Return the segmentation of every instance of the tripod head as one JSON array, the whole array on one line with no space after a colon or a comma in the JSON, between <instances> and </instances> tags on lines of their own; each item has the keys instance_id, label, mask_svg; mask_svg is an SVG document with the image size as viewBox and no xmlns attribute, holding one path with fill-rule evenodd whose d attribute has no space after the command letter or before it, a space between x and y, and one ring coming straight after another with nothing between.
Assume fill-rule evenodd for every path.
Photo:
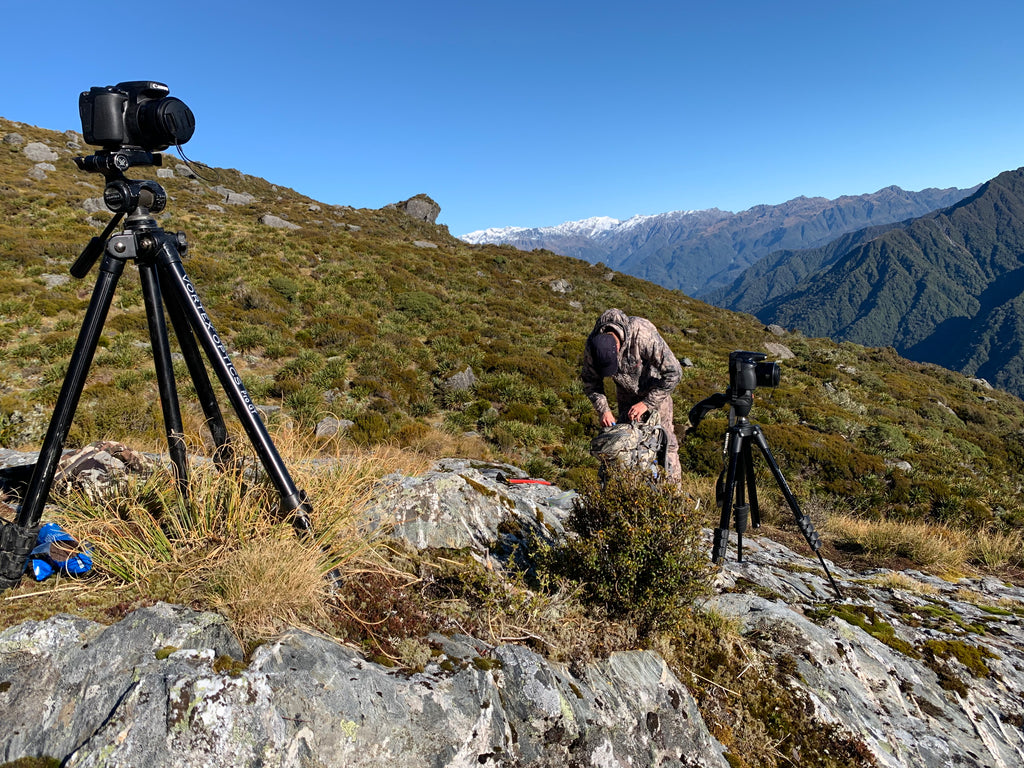
<instances>
[{"instance_id":1,"label":"tripod head","mask_svg":"<svg viewBox=\"0 0 1024 768\"><path fill-rule=\"evenodd\" d=\"M735 351L730 353L729 362L730 384L724 393L716 393L695 404L688 413L689 429L696 428L702 419L710 412L726 405L730 407L730 425L746 421L752 407L754 390L759 386L776 387L780 380L780 368L777 362L765 362L766 353L743 351Z\"/></svg>"},{"instance_id":2,"label":"tripod head","mask_svg":"<svg viewBox=\"0 0 1024 768\"><path fill-rule=\"evenodd\" d=\"M130 219L140 220L156 226L150 215L164 211L167 199L164 189L154 181L140 181L128 179L119 171L109 171L104 175L108 178L104 194L104 203L115 214L109 222L101 235L93 237L69 270L71 275L79 279L84 278L102 253L109 238L126 213L131 215Z\"/></svg>"},{"instance_id":3,"label":"tripod head","mask_svg":"<svg viewBox=\"0 0 1024 768\"><path fill-rule=\"evenodd\" d=\"M80 170L102 174L107 179L118 176L131 167L140 166L162 166L162 155L137 148L121 148L114 150L100 150L90 156L76 157L74 161Z\"/></svg>"},{"instance_id":4,"label":"tripod head","mask_svg":"<svg viewBox=\"0 0 1024 768\"><path fill-rule=\"evenodd\" d=\"M729 354L730 385L727 392L732 413L739 418L746 418L752 406L754 390L759 386L776 387L780 380L780 369L777 362L765 362L766 353L743 351L734 351Z\"/></svg>"}]
</instances>

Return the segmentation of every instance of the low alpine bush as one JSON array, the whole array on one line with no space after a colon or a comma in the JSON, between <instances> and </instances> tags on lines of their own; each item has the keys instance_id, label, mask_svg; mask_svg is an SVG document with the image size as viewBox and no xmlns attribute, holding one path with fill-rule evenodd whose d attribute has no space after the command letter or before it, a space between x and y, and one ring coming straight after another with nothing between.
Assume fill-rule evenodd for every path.
<instances>
[{"instance_id":1,"label":"low alpine bush","mask_svg":"<svg viewBox=\"0 0 1024 768\"><path fill-rule=\"evenodd\" d=\"M564 544L541 552L540 567L551 573L580 583L585 601L604 610L610 618L627 621L634 625L639 637L646 638L659 631L672 629L683 617L695 598L705 593L708 585L708 560L701 548L701 520L692 499L677 485L651 482L643 473L623 471L612 474L605 484L591 483L582 492L566 524L572 534Z\"/></svg>"}]
</instances>

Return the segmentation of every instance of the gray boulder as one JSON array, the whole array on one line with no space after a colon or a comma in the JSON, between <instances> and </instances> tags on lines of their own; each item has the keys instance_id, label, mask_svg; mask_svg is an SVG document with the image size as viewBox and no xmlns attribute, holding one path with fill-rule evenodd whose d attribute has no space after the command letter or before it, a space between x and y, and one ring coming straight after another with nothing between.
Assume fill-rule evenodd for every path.
<instances>
[{"instance_id":1,"label":"gray boulder","mask_svg":"<svg viewBox=\"0 0 1024 768\"><path fill-rule=\"evenodd\" d=\"M31 161L38 163L51 162L58 159L58 154L52 149L45 144L38 142L31 142L24 147L23 152Z\"/></svg>"},{"instance_id":2,"label":"gray boulder","mask_svg":"<svg viewBox=\"0 0 1024 768\"><path fill-rule=\"evenodd\" d=\"M51 163L45 162L35 163L32 169L28 171L27 176L32 179L41 181L47 179L47 173L57 170Z\"/></svg>"},{"instance_id":3,"label":"gray boulder","mask_svg":"<svg viewBox=\"0 0 1024 768\"><path fill-rule=\"evenodd\" d=\"M106 205L103 198L99 197L100 198L89 198L82 202L82 207L86 212L91 214L96 213L109 213L109 210Z\"/></svg>"},{"instance_id":4,"label":"gray boulder","mask_svg":"<svg viewBox=\"0 0 1024 768\"><path fill-rule=\"evenodd\" d=\"M223 186L214 186L211 190L221 196L223 203L231 205L248 205L253 203L256 199L254 196L247 193L239 193Z\"/></svg>"},{"instance_id":5,"label":"gray boulder","mask_svg":"<svg viewBox=\"0 0 1024 768\"><path fill-rule=\"evenodd\" d=\"M415 219L421 220L431 224L435 224L441 210L441 206L425 194L420 194L401 202L388 205L384 208L394 208Z\"/></svg>"},{"instance_id":6,"label":"gray boulder","mask_svg":"<svg viewBox=\"0 0 1024 768\"><path fill-rule=\"evenodd\" d=\"M368 515L372 526L386 530L389 535L412 549L468 549L485 558L493 555L503 559L519 551L532 538L550 542L565 536L563 522L571 505L565 503L568 495L556 486L543 484L508 484L503 478L523 479L519 470L511 466L455 460L438 462L437 468L417 477L393 475L386 478Z\"/></svg>"},{"instance_id":7,"label":"gray boulder","mask_svg":"<svg viewBox=\"0 0 1024 768\"><path fill-rule=\"evenodd\" d=\"M325 417L319 421L315 427L314 433L317 438L324 438L334 436L354 426L354 422L347 419L341 419L334 417Z\"/></svg>"},{"instance_id":8,"label":"gray boulder","mask_svg":"<svg viewBox=\"0 0 1024 768\"><path fill-rule=\"evenodd\" d=\"M269 227L294 230L300 228L299 225L295 224L270 213L266 213L259 218L259 223Z\"/></svg>"},{"instance_id":9,"label":"gray boulder","mask_svg":"<svg viewBox=\"0 0 1024 768\"><path fill-rule=\"evenodd\" d=\"M765 342L763 346L768 355L779 360L788 360L795 359L796 356L788 346L777 342Z\"/></svg>"},{"instance_id":10,"label":"gray boulder","mask_svg":"<svg viewBox=\"0 0 1024 768\"><path fill-rule=\"evenodd\" d=\"M62 615L43 622L30 621L0 633L0 720L5 724L0 757L8 762L23 756L68 756L85 740L102 729L114 713L149 695L153 689L144 681L148 670L162 666L161 656L176 649L180 654L171 664L181 667L196 667L225 655L241 659L241 649L221 616L163 604L138 611L112 627Z\"/></svg>"},{"instance_id":11,"label":"gray boulder","mask_svg":"<svg viewBox=\"0 0 1024 768\"><path fill-rule=\"evenodd\" d=\"M467 391L472 389L476 386L477 380L471 366L467 366L465 370L456 373L448 377L442 384L442 389L447 392L452 392Z\"/></svg>"}]
</instances>

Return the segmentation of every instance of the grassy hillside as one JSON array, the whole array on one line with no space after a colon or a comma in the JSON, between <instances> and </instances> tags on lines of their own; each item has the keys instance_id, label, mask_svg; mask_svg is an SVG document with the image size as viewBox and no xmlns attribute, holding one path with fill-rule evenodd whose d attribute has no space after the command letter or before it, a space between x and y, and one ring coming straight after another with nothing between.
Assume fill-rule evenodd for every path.
<instances>
[{"instance_id":1,"label":"grassy hillside","mask_svg":"<svg viewBox=\"0 0 1024 768\"><path fill-rule=\"evenodd\" d=\"M583 261L503 246L470 246L450 236L446 228L413 219L399 211L329 206L235 170L201 168L199 180L181 174L159 179L170 197L162 227L187 231L191 243L185 265L256 402L283 407L272 421L289 419L306 435L327 414L355 421L347 439L358 445L392 444L428 455L451 453L504 459L570 488L596 471L586 450L597 423L576 379L585 336L600 311L613 305L655 321L679 357L692 360L675 395L677 413L728 385L727 353L782 342L795 356L782 361L782 383L776 390L759 390L752 417L760 422L793 489L813 510L899 520L916 519L968 528L1024 526L1024 506L1017 495L1024 479L1024 406L1019 399L934 366L909 363L891 351L792 335L775 337L758 321ZM86 211L82 203L102 196L103 178L78 171L71 158L92 152L76 134L49 131L0 119L0 257L5 279L0 284L0 446L27 449L39 446L96 276L66 280L69 265L110 216ZM74 445L105 437L160 445L162 430L141 291L131 266L122 280L70 439ZM708 480L718 474L725 410L711 416L683 442L683 471ZM23 151L30 142L42 142L58 154L43 179L29 177L35 164ZM444 381L471 366L478 382L472 392L448 392ZM274 228L258 223L266 212L287 219L298 229ZM190 424L200 423L187 387L182 390ZM234 205L226 190L251 196L252 201ZM156 168L130 172L132 178L156 178ZM555 280L568 281L570 292L554 290ZM166 156L167 169L182 165L178 158ZM396 201L420 190L396 191Z\"/></svg>"}]
</instances>

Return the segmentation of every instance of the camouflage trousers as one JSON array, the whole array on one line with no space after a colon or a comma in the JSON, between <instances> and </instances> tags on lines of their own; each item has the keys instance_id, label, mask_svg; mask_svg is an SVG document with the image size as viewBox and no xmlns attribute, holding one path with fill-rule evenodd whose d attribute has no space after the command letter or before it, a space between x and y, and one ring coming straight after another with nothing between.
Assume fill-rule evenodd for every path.
<instances>
[{"instance_id":1,"label":"camouflage trousers","mask_svg":"<svg viewBox=\"0 0 1024 768\"><path fill-rule=\"evenodd\" d=\"M665 467L667 479L677 482L681 481L681 466L679 458L679 444L674 428L674 410L672 398L667 396L658 407L658 411L666 436L666 450ZM617 391L618 411L618 421L623 422L629 422L628 412L631 407L643 399L622 391Z\"/></svg>"}]
</instances>

